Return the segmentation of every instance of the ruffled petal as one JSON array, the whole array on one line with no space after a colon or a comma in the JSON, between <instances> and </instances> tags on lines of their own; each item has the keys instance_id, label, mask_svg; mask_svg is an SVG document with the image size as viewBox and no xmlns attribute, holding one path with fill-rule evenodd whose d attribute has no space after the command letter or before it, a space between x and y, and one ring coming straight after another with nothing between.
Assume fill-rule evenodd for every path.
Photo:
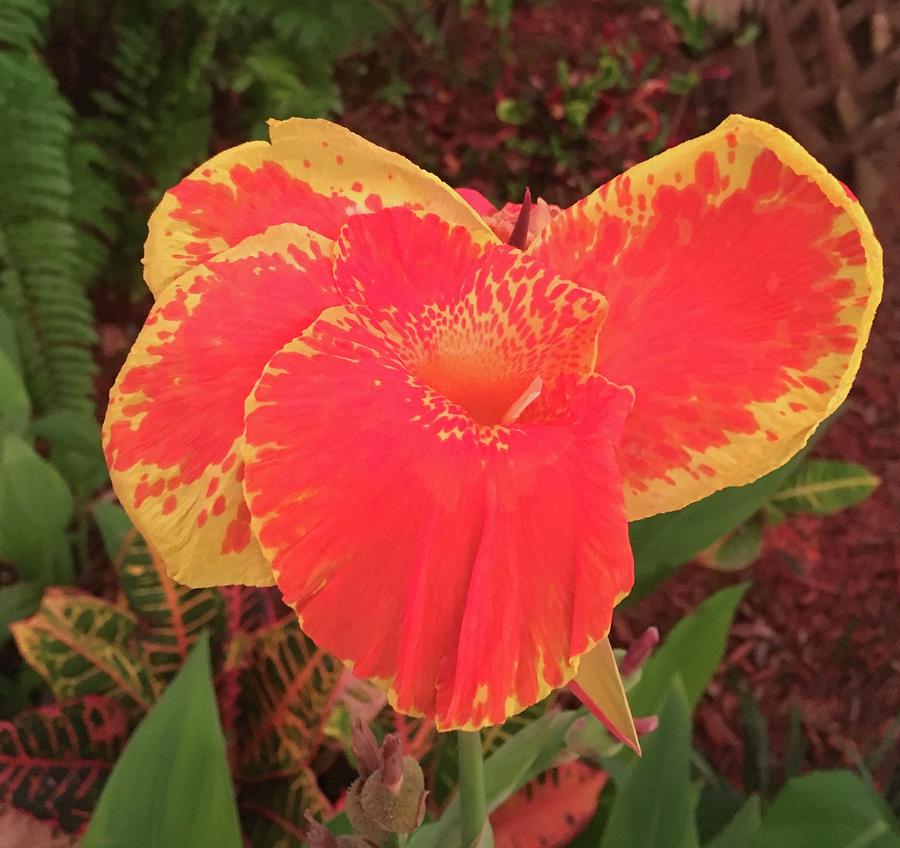
<instances>
[{"instance_id":1,"label":"ruffled petal","mask_svg":"<svg viewBox=\"0 0 900 848\"><path fill-rule=\"evenodd\" d=\"M104 446L115 491L136 525L164 561L173 579L191 586L206 586L232 583L271 584L271 571L250 532L249 515L240 485L244 469L238 452L242 441L244 403L270 356L303 330L325 309L338 301L332 280L332 242L302 227L286 223L246 240L179 278L155 304L111 392L104 430Z\"/></svg>"},{"instance_id":2,"label":"ruffled petal","mask_svg":"<svg viewBox=\"0 0 900 848\"><path fill-rule=\"evenodd\" d=\"M854 198L788 135L762 122L734 115L710 134L681 145L635 167L556 217L529 252L565 276L608 297L610 313L600 337L597 371L618 384L634 386L637 399L623 436L621 456L630 520L681 507L726 486L744 485L782 464L804 445L817 425L844 400L857 370L882 288L881 252L866 216Z\"/></svg>"},{"instance_id":3,"label":"ruffled petal","mask_svg":"<svg viewBox=\"0 0 900 848\"><path fill-rule=\"evenodd\" d=\"M151 217L144 258L144 276L152 292L158 296L169 283L193 265L203 264L222 250L279 223L297 223L333 240L348 215L398 205L427 210L474 230L490 232L476 212L453 189L399 155L383 149L329 121L295 118L284 121L270 121L271 142L253 141L227 150L207 161L167 193Z\"/></svg>"},{"instance_id":4,"label":"ruffled petal","mask_svg":"<svg viewBox=\"0 0 900 848\"><path fill-rule=\"evenodd\" d=\"M416 377L468 411L481 424L499 423L537 377L545 384L560 373L590 374L596 357L596 337L606 313L606 302L598 293L579 288L520 251L453 226L433 215L422 216L405 209L388 209L374 215L353 217L343 229L336 248L335 279L339 290L370 329L395 345L402 362Z\"/></svg>"},{"instance_id":5,"label":"ruffled petal","mask_svg":"<svg viewBox=\"0 0 900 848\"><path fill-rule=\"evenodd\" d=\"M461 408L410 373L397 346L386 336L373 332L348 308L328 310L302 337L286 345L269 363L246 406L245 489L256 535L270 560L286 601L297 611L303 628L318 644L353 666L356 674L383 680L398 711L432 716L441 729L498 724L574 676L578 657L606 635L613 605L631 586L632 570L615 448L632 395L598 377L574 388L567 410L554 421L527 420L511 425L480 426Z\"/></svg>"}]
</instances>

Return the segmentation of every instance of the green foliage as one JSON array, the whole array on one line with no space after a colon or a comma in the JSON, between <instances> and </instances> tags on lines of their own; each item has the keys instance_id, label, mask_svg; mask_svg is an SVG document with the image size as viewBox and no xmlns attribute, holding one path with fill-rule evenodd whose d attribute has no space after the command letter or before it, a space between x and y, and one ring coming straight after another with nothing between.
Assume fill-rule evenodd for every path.
<instances>
[{"instance_id":1,"label":"green foliage","mask_svg":"<svg viewBox=\"0 0 900 848\"><path fill-rule=\"evenodd\" d=\"M670 845L674 848L686 848L697 843L693 830L695 801L690 782L691 732L690 718L691 712L686 694L677 684L669 689L660 717L660 728L644 743L643 757L632 764L627 774L618 782L616 795L599 848L629 848L636 845L657 846Z\"/></svg>"},{"instance_id":2,"label":"green foliage","mask_svg":"<svg viewBox=\"0 0 900 848\"><path fill-rule=\"evenodd\" d=\"M676 624L663 643L646 662L642 669L641 678L628 695L635 715L655 714L662 706L675 678L680 678L691 711L695 707L723 657L727 637L736 608L749 584L743 583L720 591L706 599L694 612Z\"/></svg>"},{"instance_id":3,"label":"green foliage","mask_svg":"<svg viewBox=\"0 0 900 848\"><path fill-rule=\"evenodd\" d=\"M72 108L58 91L56 80L34 51L39 46L50 3L17 1L6 4L0 24L0 115L4 126L11 128L0 147L0 304L13 320L30 395L36 411L55 409L90 410L94 367L89 347L95 340L89 303L83 291L76 246L77 235L72 214L73 183L69 163L73 132Z\"/></svg>"},{"instance_id":4,"label":"green foliage","mask_svg":"<svg viewBox=\"0 0 900 848\"><path fill-rule=\"evenodd\" d=\"M11 626L22 657L39 673L57 697L68 699L99 698L117 705L135 721L161 700L200 639L210 635L217 696L239 793L239 807L254 848L299 844L291 822L301 821L303 810L323 811L327 806L309 766L321 743L340 671L337 661L318 650L301 632L295 618L269 590L234 587L219 589L190 589L172 582L118 506L98 503L93 509L97 525L116 568L125 603L115 604L73 589L52 589L45 593L36 614ZM69 807L72 796L65 794L45 816L65 828L80 827L85 816ZM67 774L67 762L57 763L55 750L36 744L29 756ZM35 814L30 795L22 795L22 810ZM91 772L92 781L103 782L106 772ZM96 797L94 784L84 790L89 800ZM75 785L79 773L66 777Z\"/></svg>"},{"instance_id":5,"label":"green foliage","mask_svg":"<svg viewBox=\"0 0 900 848\"><path fill-rule=\"evenodd\" d=\"M709 33L709 25L705 18L692 12L686 0L663 0L663 4L666 14L678 30L684 43L694 52L699 53L706 49Z\"/></svg>"},{"instance_id":6,"label":"green foliage","mask_svg":"<svg viewBox=\"0 0 900 848\"><path fill-rule=\"evenodd\" d=\"M154 708L147 714L129 741L107 782L82 844L86 848L103 848L110 845L127 845L133 848L153 848L166 845L190 845L199 848L240 848L242 844L233 788L230 781L226 749L212 684L208 641L200 638L183 667Z\"/></svg>"},{"instance_id":7,"label":"green foliage","mask_svg":"<svg viewBox=\"0 0 900 848\"><path fill-rule=\"evenodd\" d=\"M761 825L750 844L752 848L898 848L900 844L900 830L883 803L859 777L847 771L816 772L791 780L763 815Z\"/></svg>"},{"instance_id":8,"label":"green foliage","mask_svg":"<svg viewBox=\"0 0 900 848\"><path fill-rule=\"evenodd\" d=\"M855 463L823 459L812 459L804 463L793 477L771 498L770 505L783 513L794 514L830 515L853 506L866 499L880 483L879 479L864 467Z\"/></svg>"}]
</instances>

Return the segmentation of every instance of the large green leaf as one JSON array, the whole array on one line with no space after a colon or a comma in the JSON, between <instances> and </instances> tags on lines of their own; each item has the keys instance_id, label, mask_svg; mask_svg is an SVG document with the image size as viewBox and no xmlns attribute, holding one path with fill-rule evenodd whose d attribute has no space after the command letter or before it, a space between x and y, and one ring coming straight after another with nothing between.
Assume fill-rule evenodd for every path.
<instances>
[{"instance_id":1,"label":"large green leaf","mask_svg":"<svg viewBox=\"0 0 900 848\"><path fill-rule=\"evenodd\" d=\"M817 515L829 515L858 504L869 496L880 483L880 479L863 466L855 463L824 459L811 459L802 464L799 470L772 498L773 505L786 514L803 513Z\"/></svg>"},{"instance_id":2,"label":"large green leaf","mask_svg":"<svg viewBox=\"0 0 900 848\"><path fill-rule=\"evenodd\" d=\"M743 583L720 591L708 598L691 614L676 624L663 643L645 663L640 680L629 693L629 701L636 716L656 713L661 707L675 677L679 677L683 683L688 702L689 710L693 710L722 659L727 637L736 608L749 584Z\"/></svg>"},{"instance_id":3,"label":"large green leaf","mask_svg":"<svg viewBox=\"0 0 900 848\"><path fill-rule=\"evenodd\" d=\"M659 728L645 740L643 758L633 763L625 778L618 786L608 823L601 841L601 848L622 848L676 846L688 845L693 837L693 819L696 796L690 782L691 731L689 704L683 688L676 684L670 690L661 713Z\"/></svg>"},{"instance_id":4,"label":"large green leaf","mask_svg":"<svg viewBox=\"0 0 900 848\"><path fill-rule=\"evenodd\" d=\"M899 848L900 834L882 802L863 781L851 772L839 770L816 772L791 780L763 815L762 825L750 845L754 848Z\"/></svg>"},{"instance_id":5,"label":"large green leaf","mask_svg":"<svg viewBox=\"0 0 900 848\"><path fill-rule=\"evenodd\" d=\"M109 778L82 844L82 848L166 848L177 846L196 848L241 848L242 841L223 737L211 681L208 640L203 638L197 642L184 666L155 706L138 726Z\"/></svg>"},{"instance_id":6,"label":"large green leaf","mask_svg":"<svg viewBox=\"0 0 900 848\"><path fill-rule=\"evenodd\" d=\"M10 627L22 656L47 682L57 699L65 699L87 694L109 694L142 709L147 709L156 697L147 667L133 645L134 618L127 612L103 600L77 590L53 588L46 592L35 615Z\"/></svg>"},{"instance_id":7,"label":"large green leaf","mask_svg":"<svg viewBox=\"0 0 900 848\"><path fill-rule=\"evenodd\" d=\"M758 796L754 795L747 800L728 824L718 832L714 838L705 844L703 848L751 848L753 840L760 827L760 802Z\"/></svg>"},{"instance_id":8,"label":"large green leaf","mask_svg":"<svg viewBox=\"0 0 900 848\"><path fill-rule=\"evenodd\" d=\"M277 624L261 631L254 637L248 661L240 676L241 708L237 724L238 766L242 777L258 778L294 772L306 765L319 745L342 668L335 658L321 650L301 632L295 616L290 615Z\"/></svg>"},{"instance_id":9,"label":"large green leaf","mask_svg":"<svg viewBox=\"0 0 900 848\"><path fill-rule=\"evenodd\" d=\"M118 574L120 585L137 620L137 632L150 669L157 681L168 682L183 664L193 643L205 629L217 633L222 629L224 611L223 597L214 589L191 589L176 583L170 578L163 564L151 555L143 539L132 527L130 520L120 506L113 504L96 504L92 510L108 553Z\"/></svg>"},{"instance_id":10,"label":"large green leaf","mask_svg":"<svg viewBox=\"0 0 900 848\"><path fill-rule=\"evenodd\" d=\"M513 736L485 761L484 771L487 808L489 812L495 809L529 781L553 766L565 749L566 733L575 719L586 714L585 710L560 712L550 712L525 727ZM439 821L421 828L410 839L409 848L457 848L459 839L459 797L450 802Z\"/></svg>"},{"instance_id":11,"label":"large green leaf","mask_svg":"<svg viewBox=\"0 0 900 848\"><path fill-rule=\"evenodd\" d=\"M680 566L746 521L776 493L797 469L814 441L812 439L805 449L783 466L749 485L724 489L706 498L675 512L662 514L630 523L629 533L635 560L635 587L625 603L633 603L645 595Z\"/></svg>"},{"instance_id":12,"label":"large green leaf","mask_svg":"<svg viewBox=\"0 0 900 848\"><path fill-rule=\"evenodd\" d=\"M22 438L9 434L0 441L0 558L15 564L22 579L45 586L55 582L69 583L72 576L65 557L68 545L65 529L72 515L73 501L67 484L53 466L41 457Z\"/></svg>"},{"instance_id":13,"label":"large green leaf","mask_svg":"<svg viewBox=\"0 0 900 848\"><path fill-rule=\"evenodd\" d=\"M68 833L77 832L84 826L99 796L102 785L125 744L128 734L126 711L117 701L96 696L89 696L70 703L49 705L22 713L12 721L0 722L0 800L40 819L50 821Z\"/></svg>"}]
</instances>

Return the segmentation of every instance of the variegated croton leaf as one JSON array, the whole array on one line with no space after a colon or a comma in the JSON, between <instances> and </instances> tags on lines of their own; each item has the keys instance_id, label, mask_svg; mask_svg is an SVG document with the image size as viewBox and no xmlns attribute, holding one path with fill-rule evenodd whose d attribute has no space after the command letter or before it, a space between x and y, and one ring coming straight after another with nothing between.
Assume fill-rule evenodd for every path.
<instances>
[{"instance_id":1,"label":"variegated croton leaf","mask_svg":"<svg viewBox=\"0 0 900 848\"><path fill-rule=\"evenodd\" d=\"M238 721L238 768L242 777L254 779L294 773L307 765L320 743L341 670L340 662L319 649L300 630L295 617L291 615L255 635L251 649L250 661L240 675L240 715Z\"/></svg>"},{"instance_id":2,"label":"variegated croton leaf","mask_svg":"<svg viewBox=\"0 0 900 848\"><path fill-rule=\"evenodd\" d=\"M75 701L41 707L21 714L13 721L0 722L0 799L37 818L52 822L68 833L76 833L85 825L98 798L104 782L125 744L130 729L127 710L121 703L105 697L89 695Z\"/></svg>"},{"instance_id":3,"label":"variegated croton leaf","mask_svg":"<svg viewBox=\"0 0 900 848\"><path fill-rule=\"evenodd\" d=\"M276 590L239 587L193 590L173 582L118 506L106 504L95 507L95 516L119 578L124 601L117 605L74 589L49 589L34 616L13 625L12 631L24 659L45 678L57 699L82 699L26 712L2 729L2 747L0 777L6 787L12 767L22 786L8 798L14 806L76 832L88 819L103 780L128 734L127 717L133 724L152 705L181 666L197 636L209 629L215 664L215 682L223 726L231 744L231 761L247 831L255 848L295 845L305 809L324 813L328 805L309 766L319 747L341 671L340 664L306 638ZM37 772L21 772L25 755L51 775L48 785L31 785ZM54 737L48 721L56 716L56 730L64 714L75 729ZM62 797L57 807L51 803L54 786L63 786L80 807ZM63 742L85 738L75 757ZM19 741L18 726L31 734ZM100 745L94 758L89 745Z\"/></svg>"},{"instance_id":4,"label":"variegated croton leaf","mask_svg":"<svg viewBox=\"0 0 900 848\"><path fill-rule=\"evenodd\" d=\"M331 813L330 805L320 790L314 774L310 769L304 768L294 775L253 783L245 783L239 797L239 810L245 835L250 848L298 848L306 844L304 836L305 831L304 816L306 810L326 817Z\"/></svg>"},{"instance_id":5,"label":"variegated croton leaf","mask_svg":"<svg viewBox=\"0 0 900 848\"><path fill-rule=\"evenodd\" d=\"M159 693L154 687L149 669L134 641L135 617L129 612L106 601L75 589L53 588L45 592L37 612L29 618L12 624L11 630L22 656L47 682L54 695L61 701L83 695L105 693L140 710L147 710Z\"/></svg>"},{"instance_id":6,"label":"variegated croton leaf","mask_svg":"<svg viewBox=\"0 0 900 848\"><path fill-rule=\"evenodd\" d=\"M205 630L209 630L213 639L221 632L224 622L224 604L221 594L214 589L191 589L175 583L168 575L163 565L150 551L121 508L112 504L100 504L95 507L94 513L110 557L114 564L122 591L137 622L136 634L156 684L162 686L170 681L185 660L196 638Z\"/></svg>"}]
</instances>

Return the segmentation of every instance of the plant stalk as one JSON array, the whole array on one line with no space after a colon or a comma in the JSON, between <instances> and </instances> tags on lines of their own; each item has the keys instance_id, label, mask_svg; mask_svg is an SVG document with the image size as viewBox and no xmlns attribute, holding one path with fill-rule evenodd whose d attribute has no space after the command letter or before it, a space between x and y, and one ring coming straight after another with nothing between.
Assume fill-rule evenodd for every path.
<instances>
[{"instance_id":1,"label":"plant stalk","mask_svg":"<svg viewBox=\"0 0 900 848\"><path fill-rule=\"evenodd\" d=\"M479 732L458 731L456 735L458 748L461 840L463 848L476 845L483 832L487 819L481 736Z\"/></svg>"}]
</instances>

